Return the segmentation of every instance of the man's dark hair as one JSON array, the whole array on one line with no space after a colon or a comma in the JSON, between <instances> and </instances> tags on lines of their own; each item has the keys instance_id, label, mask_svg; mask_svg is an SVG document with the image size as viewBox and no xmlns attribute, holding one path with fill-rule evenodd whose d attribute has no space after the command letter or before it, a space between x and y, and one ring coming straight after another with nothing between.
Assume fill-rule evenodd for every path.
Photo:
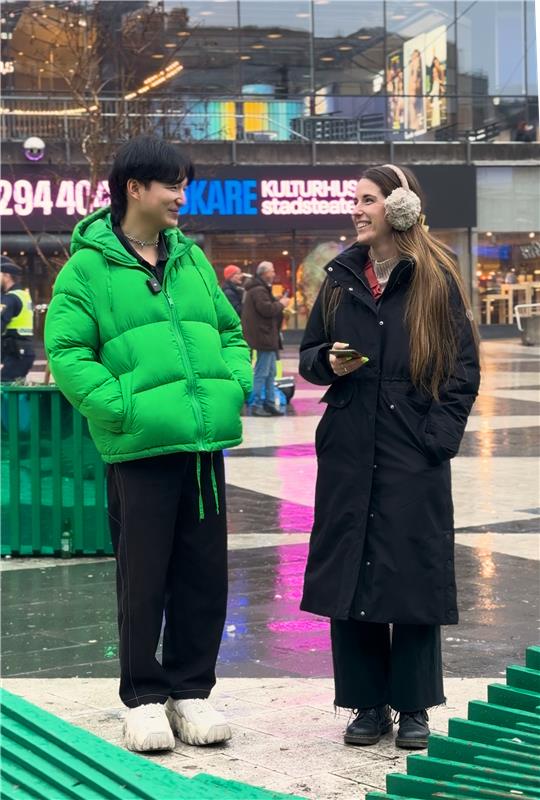
<instances>
[{"instance_id":1,"label":"man's dark hair","mask_svg":"<svg viewBox=\"0 0 540 800\"><path fill-rule=\"evenodd\" d=\"M109 178L109 187L111 202L111 213L113 222L118 225L127 212L127 182L131 179L136 179L148 187L152 181L168 184L175 184L187 178L189 184L194 178L194 168L189 158L181 152L178 147L154 136L142 135L133 138L122 145L115 157Z\"/></svg>"}]
</instances>

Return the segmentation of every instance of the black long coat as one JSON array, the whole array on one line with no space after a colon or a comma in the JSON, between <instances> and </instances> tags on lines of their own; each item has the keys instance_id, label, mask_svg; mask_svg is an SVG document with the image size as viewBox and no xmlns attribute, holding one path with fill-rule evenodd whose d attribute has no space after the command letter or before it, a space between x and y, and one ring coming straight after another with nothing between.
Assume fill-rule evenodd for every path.
<instances>
[{"instance_id":1,"label":"black long coat","mask_svg":"<svg viewBox=\"0 0 540 800\"><path fill-rule=\"evenodd\" d=\"M417 624L455 624L458 620L454 566L453 509L449 460L457 453L479 385L479 364L471 326L457 288L450 277L450 303L459 343L458 362L437 403L412 385L409 366L409 338L404 319L407 295L415 265L404 259L394 270L378 304L374 300L363 272L368 248L355 244L327 265L327 282L344 290L329 338L324 331L322 289L310 316L301 346L300 373L306 380L319 385L331 384L322 401L328 405L315 433L318 463L314 526L312 530L301 609L338 619ZM347 376L336 377L328 362L329 340L345 342L370 358L367 364Z\"/></svg>"}]
</instances>

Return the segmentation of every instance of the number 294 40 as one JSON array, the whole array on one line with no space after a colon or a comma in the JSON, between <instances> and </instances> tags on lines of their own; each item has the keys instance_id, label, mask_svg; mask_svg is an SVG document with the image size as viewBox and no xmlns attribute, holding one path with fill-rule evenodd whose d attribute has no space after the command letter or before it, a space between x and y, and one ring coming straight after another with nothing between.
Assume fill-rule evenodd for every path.
<instances>
[{"instance_id":1,"label":"number 294 40","mask_svg":"<svg viewBox=\"0 0 540 800\"><path fill-rule=\"evenodd\" d=\"M90 198L90 181L82 179L77 181L69 180L62 180L56 183L48 179L40 179L34 183L25 179L20 179L13 182L6 179L0 179L0 216L28 216L37 212L45 216L50 216L55 209L69 216L76 215L84 216L99 207L106 206L109 202L108 181L100 181L97 185L93 199Z\"/></svg>"}]
</instances>

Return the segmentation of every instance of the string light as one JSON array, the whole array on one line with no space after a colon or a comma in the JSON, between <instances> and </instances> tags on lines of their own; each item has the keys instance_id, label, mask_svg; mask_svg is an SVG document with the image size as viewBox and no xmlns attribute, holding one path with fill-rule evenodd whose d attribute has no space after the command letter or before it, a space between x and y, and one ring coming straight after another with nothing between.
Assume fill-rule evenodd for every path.
<instances>
[{"instance_id":1,"label":"string light","mask_svg":"<svg viewBox=\"0 0 540 800\"><path fill-rule=\"evenodd\" d=\"M0 107L0 113L5 114L9 114L13 116L66 116L79 115L98 110L98 105L93 105L88 107L83 106L69 109L60 109L56 110L52 109L46 110L11 109Z\"/></svg>"},{"instance_id":2,"label":"string light","mask_svg":"<svg viewBox=\"0 0 540 800\"><path fill-rule=\"evenodd\" d=\"M166 82L183 70L183 67L179 61L174 61L164 69L146 78L141 87L135 91L129 93L124 96L124 100L131 100Z\"/></svg>"}]
</instances>

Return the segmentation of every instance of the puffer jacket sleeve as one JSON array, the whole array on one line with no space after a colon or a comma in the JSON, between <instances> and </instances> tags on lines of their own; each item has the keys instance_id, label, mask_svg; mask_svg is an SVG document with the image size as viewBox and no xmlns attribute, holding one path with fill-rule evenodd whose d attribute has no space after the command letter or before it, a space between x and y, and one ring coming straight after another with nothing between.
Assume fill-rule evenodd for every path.
<instances>
[{"instance_id":1,"label":"puffer jacket sleeve","mask_svg":"<svg viewBox=\"0 0 540 800\"><path fill-rule=\"evenodd\" d=\"M433 401L426 421L425 436L429 453L435 461L440 462L454 457L458 452L470 412L478 393L480 381L480 362L469 314L463 303L457 286L453 282L450 287L450 303L456 331L458 349L455 369L441 389L438 401Z\"/></svg>"},{"instance_id":2,"label":"puffer jacket sleeve","mask_svg":"<svg viewBox=\"0 0 540 800\"><path fill-rule=\"evenodd\" d=\"M322 288L317 297L308 319L305 332L301 343L300 350L299 372L304 379L316 385L329 385L339 378L331 369L328 359L328 352L333 344L327 340L323 316L323 288Z\"/></svg>"},{"instance_id":3,"label":"puffer jacket sleeve","mask_svg":"<svg viewBox=\"0 0 540 800\"><path fill-rule=\"evenodd\" d=\"M86 280L73 261L69 261L60 273L55 283L53 297L46 316L45 327L45 347L52 375L59 388L73 406L93 422L113 432L120 432L124 414L124 407L120 383L99 360L98 355L100 347L99 331Z\"/></svg>"}]
</instances>

